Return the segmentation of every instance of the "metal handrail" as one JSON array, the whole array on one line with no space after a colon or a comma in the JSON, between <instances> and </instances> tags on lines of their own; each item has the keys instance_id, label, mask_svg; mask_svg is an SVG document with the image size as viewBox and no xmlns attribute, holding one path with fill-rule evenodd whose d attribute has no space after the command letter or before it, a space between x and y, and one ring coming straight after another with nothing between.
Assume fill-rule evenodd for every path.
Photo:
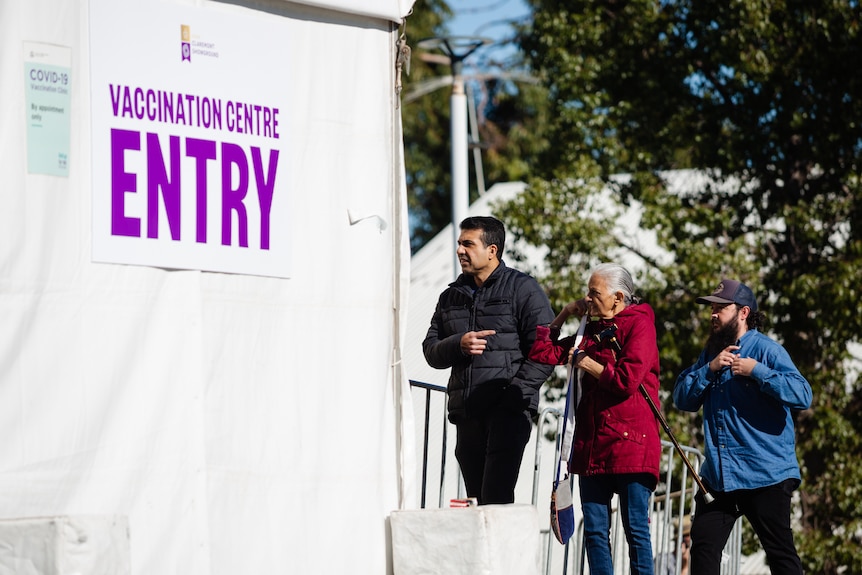
<instances>
[{"instance_id":1,"label":"metal handrail","mask_svg":"<svg viewBox=\"0 0 862 575\"><path fill-rule=\"evenodd\" d=\"M681 475L675 475L678 454L671 442L662 440L663 457L665 461L664 484L666 491L662 493L654 493L651 499L651 523L655 515L655 534L653 538L653 548L660 568L666 563L668 549L675 555L676 573L680 573L682 530L673 526L674 521L681 522L683 517L691 512L696 488L686 465L680 465ZM532 505L538 505L540 474L542 462L542 441L547 423L552 416L557 418L555 435L554 466L560 457L562 421L560 409L548 407L542 410L538 417L536 449L534 460L532 495ZM446 393L446 387L413 380L409 380L411 386L425 390L425 403L421 498L421 508L426 508L431 413L430 407L432 392ZM576 526L576 533L564 547L561 573L565 575L568 571L571 551L574 562L574 573L584 574L586 566L583 533L583 524L580 520ZM725 550L731 560L721 566L721 575L738 575L741 567L741 522L737 521ZM445 472L447 460L447 438L448 418L444 407L443 420L438 508L444 507ZM552 557L555 540L547 527L540 530L546 544L544 573L550 575L552 567ZM621 520L616 512L612 527L613 548L624 548L627 544L622 534ZM698 473L703 462L703 455L697 449L681 445L681 450L692 461L693 467ZM621 573L626 570L628 558L622 551L615 551L614 555L620 559L623 565L615 565ZM679 489L669 492L674 481L678 481Z\"/></svg>"},{"instance_id":2,"label":"metal handrail","mask_svg":"<svg viewBox=\"0 0 862 575\"><path fill-rule=\"evenodd\" d=\"M430 418L430 401L432 391L446 393L446 388L442 386L413 380L409 380L411 387L416 387L421 389L425 389L425 403L423 451L421 493L421 501L420 506L423 510L426 506L428 461ZM444 409L443 413L444 419L442 443L442 452L440 485L438 506L443 507L443 498L445 475L447 427L446 424L446 413Z\"/></svg>"}]
</instances>

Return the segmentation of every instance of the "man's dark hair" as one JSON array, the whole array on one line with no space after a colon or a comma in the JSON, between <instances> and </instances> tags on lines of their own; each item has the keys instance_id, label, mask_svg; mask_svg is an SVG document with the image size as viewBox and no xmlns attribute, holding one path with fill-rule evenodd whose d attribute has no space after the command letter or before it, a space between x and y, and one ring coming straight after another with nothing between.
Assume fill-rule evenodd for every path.
<instances>
[{"instance_id":1,"label":"man's dark hair","mask_svg":"<svg viewBox=\"0 0 862 575\"><path fill-rule=\"evenodd\" d=\"M748 329L760 329L764 326L766 322L766 318L763 312L759 311L752 311L748 316L746 320L746 324ZM737 307L743 307L738 305L737 305Z\"/></svg>"},{"instance_id":2,"label":"man's dark hair","mask_svg":"<svg viewBox=\"0 0 862 575\"><path fill-rule=\"evenodd\" d=\"M464 219L460 225L460 230L474 230L479 229L483 232L481 238L485 247L492 245L496 245L498 249L497 254L498 259L502 259L505 241L505 228L503 223L498 219L488 216L472 216Z\"/></svg>"}]
</instances>

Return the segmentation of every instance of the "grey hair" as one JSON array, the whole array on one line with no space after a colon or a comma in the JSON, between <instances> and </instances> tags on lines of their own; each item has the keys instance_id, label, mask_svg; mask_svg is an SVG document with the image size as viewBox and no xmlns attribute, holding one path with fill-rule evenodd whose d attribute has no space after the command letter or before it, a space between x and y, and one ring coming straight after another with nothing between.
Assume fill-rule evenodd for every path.
<instances>
[{"instance_id":1,"label":"grey hair","mask_svg":"<svg viewBox=\"0 0 862 575\"><path fill-rule=\"evenodd\" d=\"M636 296L634 284L631 274L621 265L614 263L603 263L596 266L590 274L604 278L611 293L622 292L624 297L624 301L625 305L637 304L641 302L640 297Z\"/></svg>"}]
</instances>

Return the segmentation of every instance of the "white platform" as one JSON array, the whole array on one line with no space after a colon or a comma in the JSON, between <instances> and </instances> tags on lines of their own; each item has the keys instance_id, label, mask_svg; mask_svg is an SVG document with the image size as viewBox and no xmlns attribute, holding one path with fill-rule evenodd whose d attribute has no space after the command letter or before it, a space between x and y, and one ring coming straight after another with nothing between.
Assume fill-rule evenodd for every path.
<instances>
[{"instance_id":1,"label":"white platform","mask_svg":"<svg viewBox=\"0 0 862 575\"><path fill-rule=\"evenodd\" d=\"M129 575L131 570L128 519L122 516L55 516L49 517L10 519L0 520L0 575Z\"/></svg>"},{"instance_id":2,"label":"white platform","mask_svg":"<svg viewBox=\"0 0 862 575\"><path fill-rule=\"evenodd\" d=\"M531 505L514 504L510 505L491 505L467 508L394 511L390 517L394 575L539 575L541 568L541 540L537 509Z\"/></svg>"}]
</instances>

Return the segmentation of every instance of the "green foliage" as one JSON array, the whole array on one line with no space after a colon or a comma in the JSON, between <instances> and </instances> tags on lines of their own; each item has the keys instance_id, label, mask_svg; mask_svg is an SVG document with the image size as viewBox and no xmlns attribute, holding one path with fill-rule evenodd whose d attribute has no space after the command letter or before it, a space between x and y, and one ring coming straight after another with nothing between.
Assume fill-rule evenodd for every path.
<instances>
[{"instance_id":1,"label":"green foliage","mask_svg":"<svg viewBox=\"0 0 862 575\"><path fill-rule=\"evenodd\" d=\"M770 320L766 331L783 343L815 391L812 408L798 415L798 451L803 473L797 543L807 571L819 573L862 572L861 439L862 380L848 373L848 343L860 341L862 318L858 311L862 270L862 206L859 173L862 150L858 123L862 115L862 77L848 65L862 58L859 3L800 0L685 0L673 2L650 0L532 0L533 21L522 29L521 46L548 92L552 122L543 131L544 145L527 193L500 212L515 235L547 251L547 269L539 270L556 309L582 295L591 265L630 247L626 233L612 234L613 225L588 199L603 194L619 204L642 206L641 227L653 231L661 248L674 255L669 261L643 254L635 274L643 297L656 308L661 354L664 410L681 441L701 445L700 415L678 413L668 398L677 374L696 359L707 332L708 310L694 303L694 297L710 292L721 276L735 277L751 284ZM683 168L695 170L684 191L669 193L669 178Z\"/></svg>"},{"instance_id":2,"label":"green foliage","mask_svg":"<svg viewBox=\"0 0 862 575\"><path fill-rule=\"evenodd\" d=\"M423 39L447 35L446 22L452 11L444 0L418 0L407 20L407 42L413 48L410 74L403 77L403 93L402 114L412 250L417 250L451 221L450 83L429 91L440 78L451 75L451 67L440 52L423 50L418 44ZM517 50L503 62L492 60L487 53L499 54L500 48L513 43L510 37L478 50L465 61L465 83L475 103L479 138L475 143L481 149L483 178L486 189L499 182L524 181L531 175L536 160L548 145L541 128L549 122L549 109L546 89L522 73L523 63ZM471 151L469 166L470 198L474 200L479 196L478 178ZM473 73L474 65L483 73Z\"/></svg>"},{"instance_id":3,"label":"green foliage","mask_svg":"<svg viewBox=\"0 0 862 575\"><path fill-rule=\"evenodd\" d=\"M451 212L451 181L448 158L449 150L449 90L436 90L410 101L406 99L412 91L441 75L449 74L448 65L443 66L425 61L416 45L422 39L443 35L445 21L452 13L445 0L418 0L402 31L412 52L409 75L403 72L402 115L408 195L408 209L411 215L412 232L411 241L414 248L422 245L444 227Z\"/></svg>"}]
</instances>

